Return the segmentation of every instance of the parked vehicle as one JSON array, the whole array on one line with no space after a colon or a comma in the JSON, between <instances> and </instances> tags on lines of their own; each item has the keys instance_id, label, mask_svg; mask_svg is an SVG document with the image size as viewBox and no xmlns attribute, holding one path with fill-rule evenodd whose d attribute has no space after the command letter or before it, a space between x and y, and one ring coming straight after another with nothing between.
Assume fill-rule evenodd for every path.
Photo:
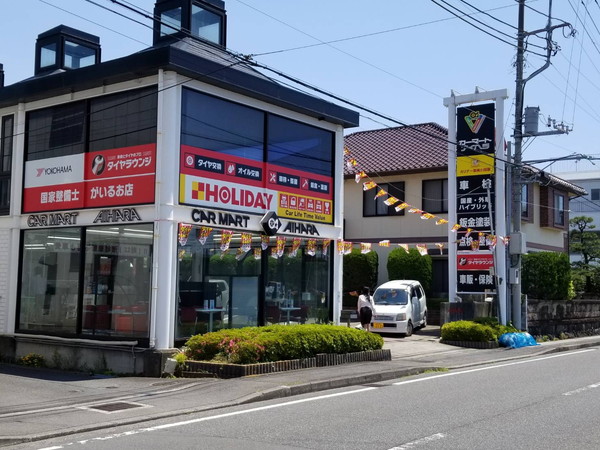
<instances>
[{"instance_id":1,"label":"parked vehicle","mask_svg":"<svg viewBox=\"0 0 600 450\"><path fill-rule=\"evenodd\" d=\"M412 280L393 280L383 284L376 289L373 295L375 307L375 312L372 319L371 327L371 331L382 333L398 333L404 336L410 336L414 329L427 326L427 311L426 296L422 286L418 281Z\"/></svg>"}]
</instances>

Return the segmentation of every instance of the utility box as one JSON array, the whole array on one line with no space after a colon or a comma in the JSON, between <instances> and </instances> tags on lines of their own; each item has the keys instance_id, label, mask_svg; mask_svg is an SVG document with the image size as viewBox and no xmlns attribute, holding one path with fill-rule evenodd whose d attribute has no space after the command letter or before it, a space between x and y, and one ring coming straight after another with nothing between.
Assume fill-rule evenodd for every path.
<instances>
[{"instance_id":1,"label":"utility box","mask_svg":"<svg viewBox=\"0 0 600 450\"><path fill-rule=\"evenodd\" d=\"M512 284L517 284L519 283L520 275L520 269L518 268L510 268L509 273L509 283Z\"/></svg>"},{"instance_id":2,"label":"utility box","mask_svg":"<svg viewBox=\"0 0 600 450\"><path fill-rule=\"evenodd\" d=\"M521 255L526 253L526 244L525 233L520 232L510 234L509 249L509 253L512 255Z\"/></svg>"}]
</instances>

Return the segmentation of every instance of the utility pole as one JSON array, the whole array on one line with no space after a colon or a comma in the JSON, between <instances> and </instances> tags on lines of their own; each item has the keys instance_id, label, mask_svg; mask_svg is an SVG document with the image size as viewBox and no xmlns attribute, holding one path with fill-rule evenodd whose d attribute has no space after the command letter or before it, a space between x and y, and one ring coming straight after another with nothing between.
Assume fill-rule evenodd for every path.
<instances>
[{"instance_id":1,"label":"utility pole","mask_svg":"<svg viewBox=\"0 0 600 450\"><path fill-rule=\"evenodd\" d=\"M552 0L549 0L548 22L545 28L526 33L524 29L525 0L518 0L518 20L517 43L516 71L515 110L515 123L513 136L514 140L514 154L512 176L512 232L510 238L509 251L510 257L509 278L512 288L511 296L512 316L513 326L521 330L521 269L522 255L525 251L525 237L521 232L521 204L522 182L521 176L523 132L524 89L527 82L550 66L550 59L555 49L552 39L552 30L571 25L567 23L552 26L551 22ZM524 79L523 75L525 45L525 37L546 32L546 63Z\"/></svg>"},{"instance_id":2,"label":"utility pole","mask_svg":"<svg viewBox=\"0 0 600 450\"><path fill-rule=\"evenodd\" d=\"M524 23L525 0L518 0L518 20L517 43L516 70L515 111L514 144L514 154L512 176L512 230L511 239L522 239L521 230L521 178L523 113L524 82L523 77L524 55L524 40L525 36ZM521 254L514 252L515 244L510 241L509 246L510 261L509 278L512 287L511 292L511 306L513 326L520 330L521 326L521 279L520 275L521 263Z\"/></svg>"}]
</instances>

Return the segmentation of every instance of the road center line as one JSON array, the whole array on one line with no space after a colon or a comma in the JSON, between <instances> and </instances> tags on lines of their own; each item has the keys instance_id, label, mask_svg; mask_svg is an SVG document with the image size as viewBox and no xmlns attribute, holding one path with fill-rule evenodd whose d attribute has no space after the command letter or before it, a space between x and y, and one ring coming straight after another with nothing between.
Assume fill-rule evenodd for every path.
<instances>
[{"instance_id":1,"label":"road center line","mask_svg":"<svg viewBox=\"0 0 600 450\"><path fill-rule=\"evenodd\" d=\"M407 384L427 381L439 378L459 375L481 371L488 370L523 364L527 364L544 360L575 355L578 354L592 351L596 351L596 349L587 349L576 351L531 359L518 361L482 367L456 372L452 372L421 378L409 380L393 383L393 385L402 385Z\"/></svg>"}]
</instances>

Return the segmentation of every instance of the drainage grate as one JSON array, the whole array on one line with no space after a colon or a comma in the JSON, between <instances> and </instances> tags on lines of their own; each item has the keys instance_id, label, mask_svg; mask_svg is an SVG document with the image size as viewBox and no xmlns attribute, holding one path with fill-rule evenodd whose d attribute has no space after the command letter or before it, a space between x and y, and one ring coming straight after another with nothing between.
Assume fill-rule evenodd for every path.
<instances>
[{"instance_id":1,"label":"drainage grate","mask_svg":"<svg viewBox=\"0 0 600 450\"><path fill-rule=\"evenodd\" d=\"M147 405L140 404L127 402L113 402L115 403L110 403L98 405L89 406L85 409L96 410L106 413L118 412L121 411L136 408L146 407Z\"/></svg>"}]
</instances>

